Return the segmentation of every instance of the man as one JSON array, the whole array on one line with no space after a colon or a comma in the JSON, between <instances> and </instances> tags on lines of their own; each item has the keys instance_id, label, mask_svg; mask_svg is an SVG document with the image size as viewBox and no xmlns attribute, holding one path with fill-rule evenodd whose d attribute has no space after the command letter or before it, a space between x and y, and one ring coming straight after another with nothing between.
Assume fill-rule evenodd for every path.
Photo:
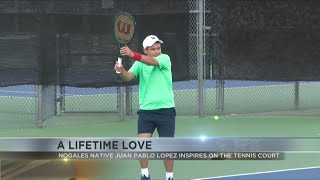
<instances>
[{"instance_id":1,"label":"man","mask_svg":"<svg viewBox=\"0 0 320 180\"><path fill-rule=\"evenodd\" d=\"M175 129L175 118L176 114L174 101L174 97L172 85L171 61L169 56L161 53L161 43L164 42L154 35L149 35L143 41L144 55L132 51L126 46L121 48L120 51L121 55L130 57L136 60L130 69L127 72L117 61L114 67L115 71L120 72L120 77L125 81L129 81L135 77L139 77L139 105L140 107L138 112L138 137L145 138L151 138L154 131L156 128L160 137L174 137ZM150 180L151 178L148 171L148 160L140 160L141 172L141 180ZM164 160L164 163L166 171L166 180L173 180L173 160Z\"/></svg>"}]
</instances>

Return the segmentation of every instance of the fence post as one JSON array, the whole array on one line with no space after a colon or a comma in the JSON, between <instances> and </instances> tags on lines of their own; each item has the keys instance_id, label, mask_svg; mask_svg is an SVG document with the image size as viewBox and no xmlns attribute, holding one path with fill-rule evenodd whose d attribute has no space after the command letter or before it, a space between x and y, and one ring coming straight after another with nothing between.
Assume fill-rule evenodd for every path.
<instances>
[{"instance_id":1,"label":"fence post","mask_svg":"<svg viewBox=\"0 0 320 180\"><path fill-rule=\"evenodd\" d=\"M37 114L36 119L36 124L38 128L42 128L43 127L43 123L42 123L44 118L43 117L43 94L44 88L43 90L43 85L37 85L37 98L36 109L37 113L35 114Z\"/></svg>"},{"instance_id":2,"label":"fence post","mask_svg":"<svg viewBox=\"0 0 320 180\"><path fill-rule=\"evenodd\" d=\"M126 114L127 116L131 116L133 114L132 111L132 86L127 86L126 89L126 101L125 99L126 104L125 102L126 108Z\"/></svg>"},{"instance_id":3,"label":"fence post","mask_svg":"<svg viewBox=\"0 0 320 180\"><path fill-rule=\"evenodd\" d=\"M217 91L216 96L216 101L217 113L219 114L223 114L224 112L224 83L225 83L223 79L221 77L218 77L217 81L216 79L216 87ZM219 69L221 68L220 66ZM221 73L220 71L219 74Z\"/></svg>"},{"instance_id":4,"label":"fence post","mask_svg":"<svg viewBox=\"0 0 320 180\"><path fill-rule=\"evenodd\" d=\"M198 15L197 40L197 44L198 50L197 48L198 76L198 112L199 116L203 116L204 114L204 66L204 61L205 51L204 53L205 47L205 23L204 19L205 13L205 0L199 0L198 3Z\"/></svg>"},{"instance_id":5,"label":"fence post","mask_svg":"<svg viewBox=\"0 0 320 180\"><path fill-rule=\"evenodd\" d=\"M117 87L117 107L120 120L123 121L125 118L125 87L121 85Z\"/></svg>"},{"instance_id":6,"label":"fence post","mask_svg":"<svg viewBox=\"0 0 320 180\"><path fill-rule=\"evenodd\" d=\"M295 93L294 106L295 110L299 110L300 108L300 102L299 99L300 101L299 94L299 90L300 86L299 85L299 81L295 81L294 87L295 89Z\"/></svg>"}]
</instances>

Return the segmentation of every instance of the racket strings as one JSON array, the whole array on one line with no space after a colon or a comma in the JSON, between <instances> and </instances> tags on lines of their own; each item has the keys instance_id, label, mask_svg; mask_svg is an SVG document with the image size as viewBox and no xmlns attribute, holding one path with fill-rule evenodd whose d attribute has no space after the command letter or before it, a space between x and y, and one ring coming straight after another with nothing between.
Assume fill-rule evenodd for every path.
<instances>
[{"instance_id":1,"label":"racket strings","mask_svg":"<svg viewBox=\"0 0 320 180\"><path fill-rule=\"evenodd\" d=\"M117 17L115 21L114 28L115 35L118 40L119 41L124 44L128 43L133 37L135 29L135 22L133 18L129 16L123 15L121 15Z\"/></svg>"}]
</instances>

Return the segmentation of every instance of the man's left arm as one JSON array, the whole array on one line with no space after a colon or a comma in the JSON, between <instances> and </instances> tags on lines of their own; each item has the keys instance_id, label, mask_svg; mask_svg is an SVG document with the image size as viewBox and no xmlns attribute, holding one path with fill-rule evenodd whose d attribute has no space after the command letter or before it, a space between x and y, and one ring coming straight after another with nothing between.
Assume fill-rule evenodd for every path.
<instances>
[{"instance_id":1,"label":"man's left arm","mask_svg":"<svg viewBox=\"0 0 320 180\"><path fill-rule=\"evenodd\" d=\"M156 58L152 57L151 57L144 55L141 54L141 59L139 61L145 64L152 66L159 66L159 63ZM135 59L134 54L133 52L133 55L130 57Z\"/></svg>"},{"instance_id":2,"label":"man's left arm","mask_svg":"<svg viewBox=\"0 0 320 180\"><path fill-rule=\"evenodd\" d=\"M120 52L122 56L127 56L132 58L145 64L152 66L159 66L159 64L156 58L152 57L151 57L137 53L133 52L126 46L125 46L120 49Z\"/></svg>"},{"instance_id":3,"label":"man's left arm","mask_svg":"<svg viewBox=\"0 0 320 180\"><path fill-rule=\"evenodd\" d=\"M159 66L161 70L162 69L171 69L171 64L170 57L166 54L160 54L160 55L154 58L155 57L144 56L146 55L141 55L141 57L140 62L144 63L148 65L155 66ZM132 58L136 59L135 58L134 55Z\"/></svg>"}]
</instances>

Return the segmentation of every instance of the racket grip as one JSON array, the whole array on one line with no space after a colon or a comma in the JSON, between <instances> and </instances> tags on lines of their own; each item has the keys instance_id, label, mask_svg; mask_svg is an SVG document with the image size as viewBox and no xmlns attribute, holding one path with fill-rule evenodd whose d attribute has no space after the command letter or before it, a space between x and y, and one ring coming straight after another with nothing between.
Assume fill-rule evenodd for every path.
<instances>
[{"instance_id":1,"label":"racket grip","mask_svg":"<svg viewBox=\"0 0 320 180\"><path fill-rule=\"evenodd\" d=\"M117 59L118 63L118 65L119 67L122 63L122 57L118 57L118 61ZM120 71L116 71L117 74L120 74Z\"/></svg>"}]
</instances>

